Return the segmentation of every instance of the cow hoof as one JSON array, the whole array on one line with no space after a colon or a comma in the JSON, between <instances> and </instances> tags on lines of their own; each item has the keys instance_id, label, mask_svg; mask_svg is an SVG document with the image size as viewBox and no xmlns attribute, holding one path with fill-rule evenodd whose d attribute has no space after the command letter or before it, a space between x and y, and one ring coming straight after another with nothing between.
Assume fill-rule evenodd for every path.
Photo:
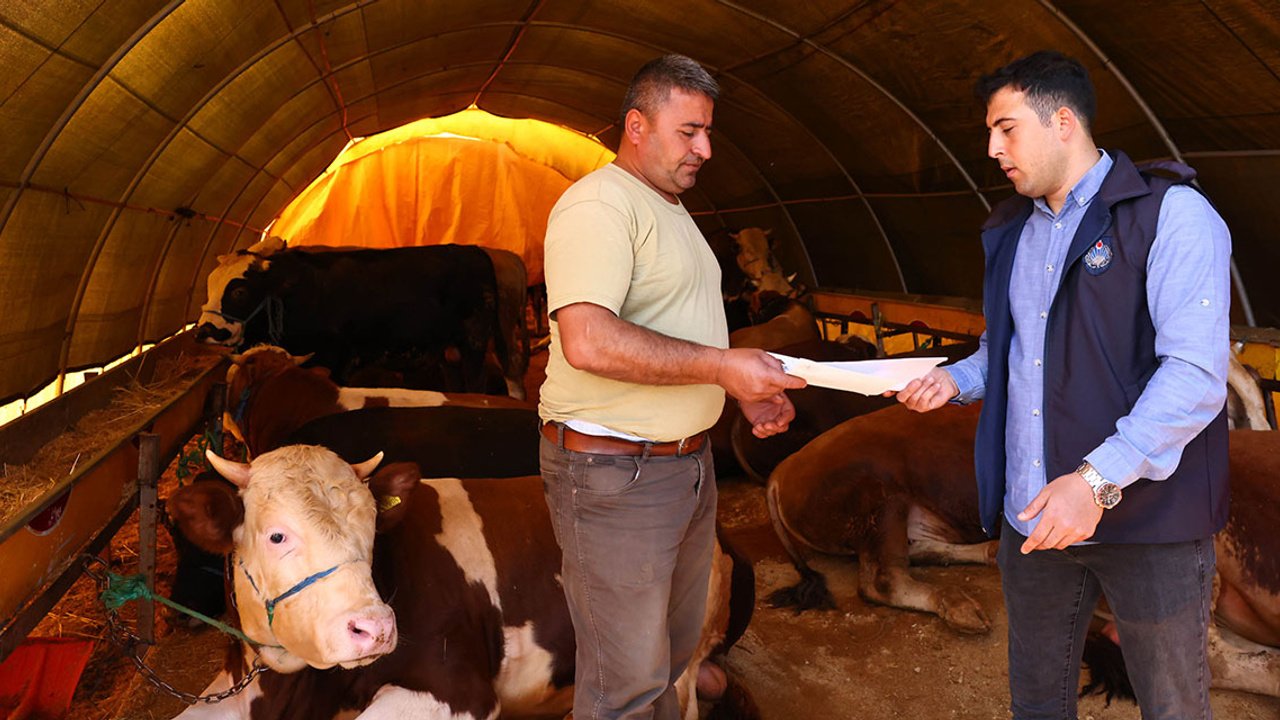
<instances>
[{"instance_id":1,"label":"cow hoof","mask_svg":"<svg viewBox=\"0 0 1280 720\"><path fill-rule=\"evenodd\" d=\"M939 615L947 625L958 632L966 634L985 634L991 631L991 623L985 612L977 602L961 591L939 591L937 595L939 602Z\"/></svg>"},{"instance_id":2,"label":"cow hoof","mask_svg":"<svg viewBox=\"0 0 1280 720\"><path fill-rule=\"evenodd\" d=\"M701 663L699 667L696 686L698 699L713 701L718 700L723 696L728 685L728 681L725 671L715 663L708 660Z\"/></svg>"},{"instance_id":3,"label":"cow hoof","mask_svg":"<svg viewBox=\"0 0 1280 720\"><path fill-rule=\"evenodd\" d=\"M985 550L985 566L994 567L998 564L997 558L999 549L999 540L987 542Z\"/></svg>"}]
</instances>

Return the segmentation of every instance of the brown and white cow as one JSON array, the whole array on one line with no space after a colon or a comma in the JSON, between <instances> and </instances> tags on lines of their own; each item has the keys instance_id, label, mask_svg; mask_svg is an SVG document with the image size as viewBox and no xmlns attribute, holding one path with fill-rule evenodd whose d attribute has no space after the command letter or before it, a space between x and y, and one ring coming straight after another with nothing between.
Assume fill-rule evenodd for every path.
<instances>
[{"instance_id":1,"label":"brown and white cow","mask_svg":"<svg viewBox=\"0 0 1280 720\"><path fill-rule=\"evenodd\" d=\"M1234 429L1269 429L1270 425L1267 415L1265 395L1260 383L1261 379L1257 369L1240 363L1234 350L1229 357L1227 406L1229 428Z\"/></svg>"},{"instance_id":2,"label":"brown and white cow","mask_svg":"<svg viewBox=\"0 0 1280 720\"><path fill-rule=\"evenodd\" d=\"M793 297L796 292L789 279L783 274L782 269L773 254L769 239L772 229L746 228L737 233L729 233L738 245L737 264L745 275L758 291L773 292L786 297Z\"/></svg>"},{"instance_id":3,"label":"brown and white cow","mask_svg":"<svg viewBox=\"0 0 1280 720\"><path fill-rule=\"evenodd\" d=\"M356 710L362 720L409 717L439 719L561 716L571 708L574 636L558 575L560 558L538 477L492 480L423 479L413 463L390 464L377 471L366 486L358 480L369 464L353 468L322 447L289 446L262 455L249 466L210 458L220 472L241 487L237 497L208 482L198 489L181 488L169 501L170 512L189 537L212 550L234 550L235 592L242 629L262 647L241 643L209 692L224 690L257 661L268 667L245 692L215 705L192 707L179 716L188 720L329 718ZM730 578L739 569L717 549L708 601L707 622L697 656L678 684L685 720L697 718L695 688L701 667L707 676L716 671L702 663L730 632L731 594L744 588Z\"/></svg>"},{"instance_id":4,"label":"brown and white cow","mask_svg":"<svg viewBox=\"0 0 1280 720\"><path fill-rule=\"evenodd\" d=\"M437 391L387 388L360 388L342 387L333 381L326 367L303 368L308 356L295 356L278 347L260 344L242 354L231 356L232 364L227 373L227 406L224 415L224 426L249 449L251 456L279 447L291 433L316 418L366 407L411 407L534 408L532 403L508 397L475 393L445 393Z\"/></svg>"},{"instance_id":5,"label":"brown and white cow","mask_svg":"<svg viewBox=\"0 0 1280 720\"><path fill-rule=\"evenodd\" d=\"M980 525L974 464L974 442L980 403L944 408L922 415L897 405L845 421L821 435L781 463L768 478L767 499L774 529L802 578L799 585L776 592L770 599L778 606L797 606L798 610L835 606L822 575L808 565L796 543L826 554L859 556L859 594L868 602L938 614L949 627L965 633L986 633L992 626L985 611L961 589L935 586L910 576L909 563L994 563L997 544L988 540Z\"/></svg>"}]
</instances>

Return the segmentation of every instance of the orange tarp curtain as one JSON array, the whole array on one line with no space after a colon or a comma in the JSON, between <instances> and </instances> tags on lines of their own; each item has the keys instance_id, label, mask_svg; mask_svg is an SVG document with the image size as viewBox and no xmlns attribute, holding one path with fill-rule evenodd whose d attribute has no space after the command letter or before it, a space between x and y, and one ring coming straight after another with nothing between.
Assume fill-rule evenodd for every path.
<instances>
[{"instance_id":1,"label":"orange tarp curtain","mask_svg":"<svg viewBox=\"0 0 1280 720\"><path fill-rule=\"evenodd\" d=\"M289 203L267 233L285 239L290 246L320 245L383 248L445 244L479 245L510 250L524 258L530 285L543 282L543 243L548 215L556 200L573 181L611 161L614 154L596 140L562 127L538 121L500 118L475 108L444 117L422 120L348 144L326 171Z\"/></svg>"}]
</instances>

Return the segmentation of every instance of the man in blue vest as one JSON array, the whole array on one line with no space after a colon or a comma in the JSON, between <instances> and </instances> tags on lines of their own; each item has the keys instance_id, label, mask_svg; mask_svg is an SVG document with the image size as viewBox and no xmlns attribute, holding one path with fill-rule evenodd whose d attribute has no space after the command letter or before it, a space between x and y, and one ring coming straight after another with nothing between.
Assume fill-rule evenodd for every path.
<instances>
[{"instance_id":1,"label":"man in blue vest","mask_svg":"<svg viewBox=\"0 0 1280 720\"><path fill-rule=\"evenodd\" d=\"M1009 676L1013 718L1075 718L1079 667L1085 633L1100 591L1108 600L1144 718L1210 718L1206 646L1215 558L1211 537L1227 519L1227 434L1224 408L1229 349L1229 231L1209 202L1189 183L1195 171L1174 162L1136 168L1123 152L1098 150L1091 136L1096 98L1082 63L1048 50L1024 58L979 79L976 91L986 101L989 151L1019 193L996 207L983 227L985 332L978 353L952 366L935 370L905 386L898 400L922 413L949 403L984 400L976 443L981 519L989 534L1002 534L999 558L1009 625Z\"/></svg>"}]
</instances>

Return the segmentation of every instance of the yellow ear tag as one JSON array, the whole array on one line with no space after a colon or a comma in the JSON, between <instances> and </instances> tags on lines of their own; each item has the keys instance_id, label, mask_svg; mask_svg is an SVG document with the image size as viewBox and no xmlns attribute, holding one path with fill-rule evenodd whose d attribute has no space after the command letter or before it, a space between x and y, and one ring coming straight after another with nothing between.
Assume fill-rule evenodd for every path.
<instances>
[{"instance_id":1,"label":"yellow ear tag","mask_svg":"<svg viewBox=\"0 0 1280 720\"><path fill-rule=\"evenodd\" d=\"M398 496L390 495L388 496L381 496L378 500L378 512L384 512L393 508L402 503L402 499Z\"/></svg>"}]
</instances>

